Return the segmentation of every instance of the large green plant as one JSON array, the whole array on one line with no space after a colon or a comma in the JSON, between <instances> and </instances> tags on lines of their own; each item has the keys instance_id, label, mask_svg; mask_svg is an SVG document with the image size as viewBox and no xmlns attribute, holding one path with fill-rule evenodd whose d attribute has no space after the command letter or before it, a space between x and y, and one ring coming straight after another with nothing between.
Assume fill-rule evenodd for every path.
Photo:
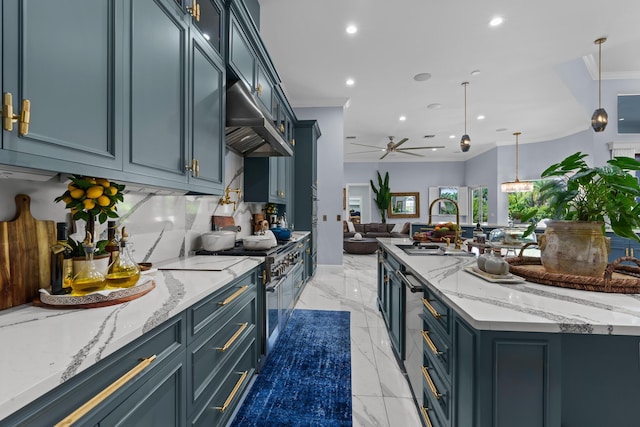
<instances>
[{"instance_id":1,"label":"large green plant","mask_svg":"<svg viewBox=\"0 0 640 427\"><path fill-rule=\"evenodd\" d=\"M640 206L636 200L640 195L640 186L634 172L640 170L640 162L628 157L616 157L608 161L607 165L599 167L589 167L584 160L587 154L578 152L557 163L552 165L541 174L542 178L559 178L547 181L540 189L541 199L548 201L553 219L581 221L599 221L610 226L616 235L640 241L634 230L640 228ZM528 220L534 217L537 212L531 211L522 220ZM532 224L526 232L533 232L536 224Z\"/></svg>"},{"instance_id":2,"label":"large green plant","mask_svg":"<svg viewBox=\"0 0 640 427\"><path fill-rule=\"evenodd\" d=\"M371 187L375 194L374 200L380 212L381 216L382 223L386 223L386 213L388 208L391 201L391 193L389 185L389 174L387 170L384 179L381 176L379 171L377 171L378 183L379 188L375 187L373 180L370 180Z\"/></svg>"}]
</instances>

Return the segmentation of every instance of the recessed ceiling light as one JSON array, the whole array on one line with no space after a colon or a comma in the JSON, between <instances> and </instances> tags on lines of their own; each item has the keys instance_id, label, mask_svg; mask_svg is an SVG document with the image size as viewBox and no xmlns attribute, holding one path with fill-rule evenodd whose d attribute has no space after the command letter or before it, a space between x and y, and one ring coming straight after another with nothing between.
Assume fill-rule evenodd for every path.
<instances>
[{"instance_id":1,"label":"recessed ceiling light","mask_svg":"<svg viewBox=\"0 0 640 427\"><path fill-rule=\"evenodd\" d=\"M439 109L443 106L439 103L432 103L427 106L427 108L432 109Z\"/></svg>"},{"instance_id":2,"label":"recessed ceiling light","mask_svg":"<svg viewBox=\"0 0 640 427\"><path fill-rule=\"evenodd\" d=\"M349 34L355 34L357 31L357 27L355 25L351 24L346 27L346 32Z\"/></svg>"},{"instance_id":3,"label":"recessed ceiling light","mask_svg":"<svg viewBox=\"0 0 640 427\"><path fill-rule=\"evenodd\" d=\"M423 139L424 138L433 138L436 136L432 134L427 134L429 135L424 135Z\"/></svg>"},{"instance_id":4,"label":"recessed ceiling light","mask_svg":"<svg viewBox=\"0 0 640 427\"><path fill-rule=\"evenodd\" d=\"M399 119L401 121L406 121L406 116L400 116Z\"/></svg>"},{"instance_id":5,"label":"recessed ceiling light","mask_svg":"<svg viewBox=\"0 0 640 427\"><path fill-rule=\"evenodd\" d=\"M500 26L503 22L503 18L499 16L496 16L490 20L489 24L491 27L495 27Z\"/></svg>"},{"instance_id":6,"label":"recessed ceiling light","mask_svg":"<svg viewBox=\"0 0 640 427\"><path fill-rule=\"evenodd\" d=\"M412 78L416 81L424 81L428 80L433 76L429 73L421 73L417 74Z\"/></svg>"},{"instance_id":7,"label":"recessed ceiling light","mask_svg":"<svg viewBox=\"0 0 640 427\"><path fill-rule=\"evenodd\" d=\"M483 115L478 115L477 118L477 120L484 120L485 118L485 116Z\"/></svg>"},{"instance_id":8,"label":"recessed ceiling light","mask_svg":"<svg viewBox=\"0 0 640 427\"><path fill-rule=\"evenodd\" d=\"M474 70L470 73L472 76L476 76L480 74L481 72L481 71L477 69L475 70Z\"/></svg>"},{"instance_id":9,"label":"recessed ceiling light","mask_svg":"<svg viewBox=\"0 0 640 427\"><path fill-rule=\"evenodd\" d=\"M346 139L355 139L358 137L356 136L346 136Z\"/></svg>"},{"instance_id":10,"label":"recessed ceiling light","mask_svg":"<svg viewBox=\"0 0 640 427\"><path fill-rule=\"evenodd\" d=\"M437 151L437 148L433 148L430 150L434 151Z\"/></svg>"},{"instance_id":11,"label":"recessed ceiling light","mask_svg":"<svg viewBox=\"0 0 640 427\"><path fill-rule=\"evenodd\" d=\"M453 134L448 137L451 139L457 138L456 137L456 135L453 135Z\"/></svg>"},{"instance_id":12,"label":"recessed ceiling light","mask_svg":"<svg viewBox=\"0 0 640 427\"><path fill-rule=\"evenodd\" d=\"M496 132L503 132L507 130L507 128L500 128L496 129Z\"/></svg>"},{"instance_id":13,"label":"recessed ceiling light","mask_svg":"<svg viewBox=\"0 0 640 427\"><path fill-rule=\"evenodd\" d=\"M355 83L354 79L350 78L349 77L346 81L346 85L351 86L353 86Z\"/></svg>"}]
</instances>

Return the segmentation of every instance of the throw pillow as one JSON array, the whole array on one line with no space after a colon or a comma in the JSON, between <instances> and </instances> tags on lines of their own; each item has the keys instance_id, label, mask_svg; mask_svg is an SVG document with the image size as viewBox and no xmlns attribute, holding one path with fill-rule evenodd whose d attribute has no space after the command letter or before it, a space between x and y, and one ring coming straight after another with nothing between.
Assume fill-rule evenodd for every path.
<instances>
[{"instance_id":1,"label":"throw pillow","mask_svg":"<svg viewBox=\"0 0 640 427\"><path fill-rule=\"evenodd\" d=\"M396 223L391 231L393 233L401 233L402 229L403 229L404 225L400 223Z\"/></svg>"},{"instance_id":2,"label":"throw pillow","mask_svg":"<svg viewBox=\"0 0 640 427\"><path fill-rule=\"evenodd\" d=\"M352 232L355 233L356 231L353 222L349 221L347 223L348 232Z\"/></svg>"},{"instance_id":3,"label":"throw pillow","mask_svg":"<svg viewBox=\"0 0 640 427\"><path fill-rule=\"evenodd\" d=\"M410 232L410 222L406 222L403 226L403 227L400 233L403 234L409 234Z\"/></svg>"}]
</instances>

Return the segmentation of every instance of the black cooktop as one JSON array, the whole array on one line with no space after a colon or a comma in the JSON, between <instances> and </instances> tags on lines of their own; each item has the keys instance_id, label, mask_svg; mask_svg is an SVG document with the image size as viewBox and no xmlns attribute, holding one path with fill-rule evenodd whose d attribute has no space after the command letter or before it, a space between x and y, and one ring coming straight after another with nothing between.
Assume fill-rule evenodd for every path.
<instances>
[{"instance_id":1,"label":"black cooktop","mask_svg":"<svg viewBox=\"0 0 640 427\"><path fill-rule=\"evenodd\" d=\"M274 256L281 252L287 250L287 246L294 242L290 241L282 241L278 240L278 246L264 250L252 250L244 248L242 241L238 241L233 248L220 251L207 251L203 249L195 251L196 255L215 255L238 256Z\"/></svg>"}]
</instances>

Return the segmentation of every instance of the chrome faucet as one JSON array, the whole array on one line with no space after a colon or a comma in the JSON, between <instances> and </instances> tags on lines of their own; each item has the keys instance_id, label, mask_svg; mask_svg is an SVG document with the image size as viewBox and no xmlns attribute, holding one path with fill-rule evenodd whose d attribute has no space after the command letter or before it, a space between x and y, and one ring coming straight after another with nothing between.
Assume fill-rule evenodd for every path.
<instances>
[{"instance_id":1,"label":"chrome faucet","mask_svg":"<svg viewBox=\"0 0 640 427\"><path fill-rule=\"evenodd\" d=\"M441 201L451 202L454 206L456 211L456 226L454 244L454 248L457 250L461 249L461 243L462 243L460 238L461 234L460 225L460 216L459 207L457 203L453 200L448 198L440 197L432 201L429 207L428 221L428 225L432 225L432 209L436 202Z\"/></svg>"}]
</instances>

